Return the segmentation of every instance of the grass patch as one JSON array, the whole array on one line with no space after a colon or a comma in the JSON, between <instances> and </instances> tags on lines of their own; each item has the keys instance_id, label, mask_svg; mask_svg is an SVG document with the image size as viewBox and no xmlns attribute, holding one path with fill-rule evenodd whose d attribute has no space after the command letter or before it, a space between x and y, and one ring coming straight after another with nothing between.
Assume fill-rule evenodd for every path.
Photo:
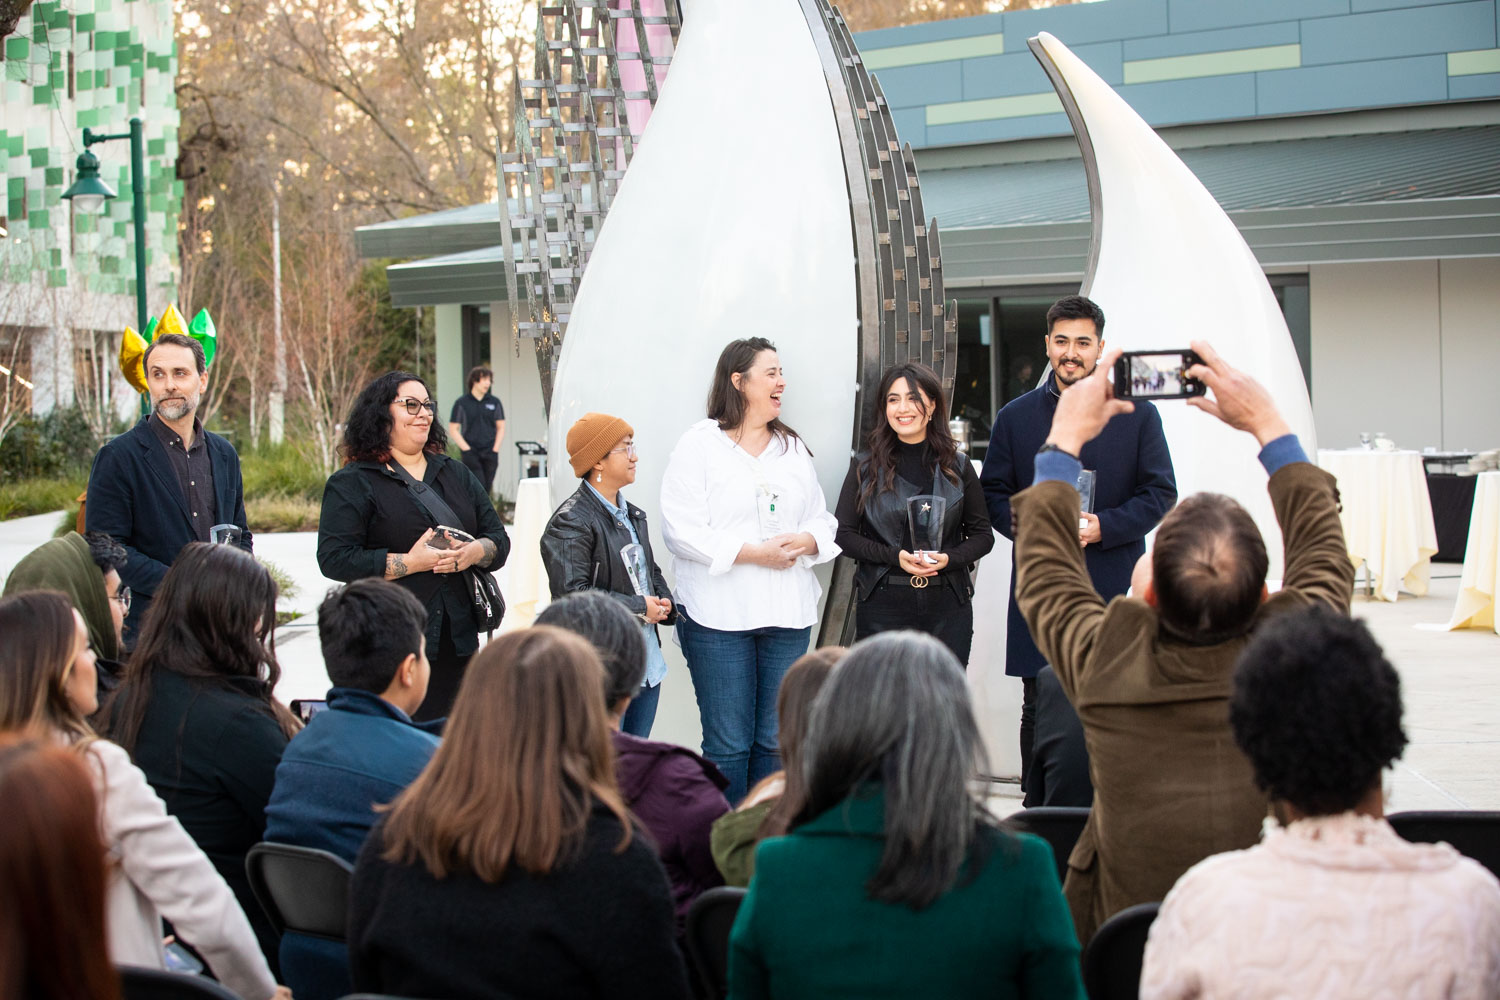
<instances>
[{"instance_id":1,"label":"grass patch","mask_svg":"<svg viewBox=\"0 0 1500 1000\"><path fill-rule=\"evenodd\" d=\"M277 446L264 446L240 455L245 497L250 498L298 498L319 504L328 475L317 463L299 451L293 444L284 443ZM257 530L252 522L252 530Z\"/></svg>"},{"instance_id":2,"label":"grass patch","mask_svg":"<svg viewBox=\"0 0 1500 1000\"><path fill-rule=\"evenodd\" d=\"M253 533L317 531L321 501L283 494L263 495L252 495L247 492L246 501L247 522Z\"/></svg>"},{"instance_id":3,"label":"grass patch","mask_svg":"<svg viewBox=\"0 0 1500 1000\"><path fill-rule=\"evenodd\" d=\"M77 506L76 499L86 486L87 477L63 477L33 478L0 483L0 520L6 520L61 510L69 511L76 515Z\"/></svg>"},{"instance_id":4,"label":"grass patch","mask_svg":"<svg viewBox=\"0 0 1500 1000\"><path fill-rule=\"evenodd\" d=\"M288 573L278 565L264 558L256 557L260 563L272 577L278 588L278 597L288 599L297 597L300 592L300 587Z\"/></svg>"}]
</instances>

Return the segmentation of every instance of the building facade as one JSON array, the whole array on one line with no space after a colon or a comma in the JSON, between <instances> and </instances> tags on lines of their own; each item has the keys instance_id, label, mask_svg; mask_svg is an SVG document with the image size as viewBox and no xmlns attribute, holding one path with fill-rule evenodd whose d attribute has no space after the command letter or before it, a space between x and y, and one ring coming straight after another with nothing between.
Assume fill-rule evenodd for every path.
<instances>
[{"instance_id":1,"label":"building facade","mask_svg":"<svg viewBox=\"0 0 1500 1000\"><path fill-rule=\"evenodd\" d=\"M114 364L123 328L137 325L129 142L120 139L91 147L101 161L100 177L119 194L96 215L79 210L61 196L75 180L75 161L83 149L83 128L109 134L128 133L130 118L141 117L145 127L147 299L153 316L174 299L178 262L177 224L183 188L175 172L179 118L175 93L177 58L172 0L45 0L34 4L2 42L4 82L0 97L0 169L7 185L0 218L0 361L33 384L30 405L38 414L77 402L98 413L129 413L136 399Z\"/></svg>"},{"instance_id":2,"label":"building facade","mask_svg":"<svg viewBox=\"0 0 1500 1000\"><path fill-rule=\"evenodd\" d=\"M1035 382L1043 365L1043 312L1056 297L1079 289L1091 230L1083 166L1066 115L1025 40L1042 30L1055 34L1122 95L1179 154L1225 209L1259 260L1282 306L1309 385L1320 444L1353 446L1361 431L1384 432L1404 447L1475 448L1493 446L1500 431L1500 398L1490 388L1500 355L1500 0L1103 0L1099 2L885 29L855 36L865 62L880 80L903 141L915 147L926 212L940 222L948 293L959 298L959 353L954 405L982 447L997 408ZM507 408L509 441L544 438L546 430L531 344L513 340L506 310L498 208L490 203L366 227L358 234L362 255L411 259L388 270L396 305L437 307L439 397L450 406L469 364L488 359ZM513 494L517 463L510 447L496 486Z\"/></svg>"}]
</instances>

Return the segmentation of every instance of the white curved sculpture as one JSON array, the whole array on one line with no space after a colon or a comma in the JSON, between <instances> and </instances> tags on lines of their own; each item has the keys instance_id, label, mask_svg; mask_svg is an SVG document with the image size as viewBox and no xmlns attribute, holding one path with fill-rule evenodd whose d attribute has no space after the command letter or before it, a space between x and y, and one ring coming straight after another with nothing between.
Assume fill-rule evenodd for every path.
<instances>
[{"instance_id":1,"label":"white curved sculpture","mask_svg":"<svg viewBox=\"0 0 1500 1000\"><path fill-rule=\"evenodd\" d=\"M1114 90L1054 36L1043 32L1029 43L1060 95L1081 147L1089 180L1093 240L1082 292L1100 303L1107 316L1105 343L1129 350L1186 347L1191 339L1208 339L1227 360L1265 385L1310 457L1316 454L1313 418L1305 381L1280 309L1256 258L1216 200L1175 154ZM1265 473L1255 458L1259 448L1251 438L1176 400L1157 403L1172 454L1180 497L1204 490L1231 495L1251 512L1266 539L1274 578L1281 576L1281 538L1267 494Z\"/></svg>"},{"instance_id":2,"label":"white curved sculpture","mask_svg":"<svg viewBox=\"0 0 1500 1000\"><path fill-rule=\"evenodd\" d=\"M572 423L588 410L618 414L634 426L640 454L638 481L625 494L649 513L658 562L669 565L658 513L660 479L675 440L703 413L713 366L725 342L760 335L776 342L789 381L785 419L808 441L831 504L847 469L855 415L857 305L849 198L842 152L819 56L798 0L694 0L688 5L670 73L642 141L596 242L564 338L550 411L549 438L558 452ZM561 453L550 466L554 504L578 487Z\"/></svg>"}]
</instances>

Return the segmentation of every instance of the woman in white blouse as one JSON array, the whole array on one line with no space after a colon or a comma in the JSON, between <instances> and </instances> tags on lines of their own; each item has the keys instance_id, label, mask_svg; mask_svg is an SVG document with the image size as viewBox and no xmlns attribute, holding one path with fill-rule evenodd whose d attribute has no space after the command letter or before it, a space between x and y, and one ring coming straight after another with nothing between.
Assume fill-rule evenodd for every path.
<instances>
[{"instance_id":1,"label":"woman in white blouse","mask_svg":"<svg viewBox=\"0 0 1500 1000\"><path fill-rule=\"evenodd\" d=\"M742 800L748 787L779 768L776 702L780 681L791 663L805 652L817 617L820 588L811 567L835 558L837 522L829 511L807 447L780 418L786 383L775 346L763 337L730 342L719 357L708 399L707 418L694 424L678 441L664 474L661 501L665 542L674 557L679 637L695 687L704 733L703 752L729 779L730 802Z\"/></svg>"},{"instance_id":2,"label":"woman in white blouse","mask_svg":"<svg viewBox=\"0 0 1500 1000\"><path fill-rule=\"evenodd\" d=\"M249 923L229 887L204 854L173 817L122 748L95 736L84 719L98 709L95 660L84 621L61 593L36 590L0 599L0 731L46 733L74 749L89 766L101 806L101 828L111 859L106 903L109 947L114 964L164 968L162 915L172 920L176 933L196 948L222 983L247 1000L289 1000L290 993L276 984Z\"/></svg>"}]
</instances>

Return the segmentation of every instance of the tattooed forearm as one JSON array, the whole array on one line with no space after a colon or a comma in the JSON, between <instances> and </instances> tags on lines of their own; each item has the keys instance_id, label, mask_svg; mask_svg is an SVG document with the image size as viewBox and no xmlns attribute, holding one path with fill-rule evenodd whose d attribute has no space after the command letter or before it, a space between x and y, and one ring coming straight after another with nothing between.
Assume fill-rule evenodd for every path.
<instances>
[{"instance_id":1,"label":"tattooed forearm","mask_svg":"<svg viewBox=\"0 0 1500 1000\"><path fill-rule=\"evenodd\" d=\"M385 578L393 580L403 577L409 572L405 562L405 554L392 553L387 555L385 573Z\"/></svg>"},{"instance_id":2,"label":"tattooed forearm","mask_svg":"<svg viewBox=\"0 0 1500 1000\"><path fill-rule=\"evenodd\" d=\"M480 561L482 566L487 567L491 565L495 559L497 554L497 548L496 543L491 539L482 537L479 541L483 551L483 555Z\"/></svg>"}]
</instances>

